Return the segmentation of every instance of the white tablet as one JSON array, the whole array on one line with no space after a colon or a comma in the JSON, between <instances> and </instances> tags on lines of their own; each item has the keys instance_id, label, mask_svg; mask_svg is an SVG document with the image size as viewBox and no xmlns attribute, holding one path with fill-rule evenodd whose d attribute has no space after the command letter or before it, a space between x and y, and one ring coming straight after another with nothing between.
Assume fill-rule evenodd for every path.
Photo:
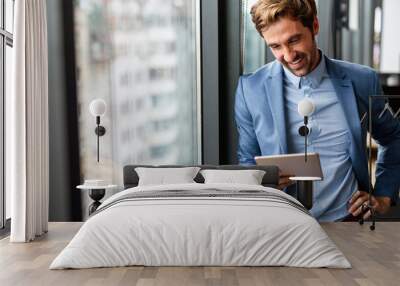
<instances>
[{"instance_id":1,"label":"white tablet","mask_svg":"<svg viewBox=\"0 0 400 286\"><path fill-rule=\"evenodd\" d=\"M273 165L278 166L282 174L294 176L299 177L319 177L323 180L323 175L320 162L319 155L318 153L307 153L307 161L305 161L304 153L297 153L295 154L274 155L268 156L256 156L255 159L257 165Z\"/></svg>"}]
</instances>

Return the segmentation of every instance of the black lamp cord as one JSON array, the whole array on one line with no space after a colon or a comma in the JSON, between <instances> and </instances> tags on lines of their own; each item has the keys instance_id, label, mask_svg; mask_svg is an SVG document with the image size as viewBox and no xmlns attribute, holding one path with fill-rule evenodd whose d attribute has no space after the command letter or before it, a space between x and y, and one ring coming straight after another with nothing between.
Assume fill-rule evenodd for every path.
<instances>
[{"instance_id":1,"label":"black lamp cord","mask_svg":"<svg viewBox=\"0 0 400 286\"><path fill-rule=\"evenodd\" d=\"M368 115L369 127L369 135L370 133L369 140L369 148L366 155L367 155L369 167L369 176L368 197L368 204L366 205L361 205L361 217L359 221L360 226L364 223L364 219L363 217L364 213L368 212L369 210L371 213L371 219L372 223L370 226L370 230L375 230L375 224L376 220L375 215L375 211L373 207L372 206L371 199L373 190L372 183L372 129L372 98L373 97L369 96L369 105L368 107L369 111Z\"/></svg>"},{"instance_id":2,"label":"black lamp cord","mask_svg":"<svg viewBox=\"0 0 400 286\"><path fill-rule=\"evenodd\" d=\"M362 204L361 207L361 217L359 221L359 224L362 225L364 224L364 220L363 216L366 212L370 211L371 213L371 218L372 224L370 225L370 229L373 230L375 230L375 211L372 206L371 201L371 195L369 192L368 197L368 204L366 205Z\"/></svg>"},{"instance_id":3,"label":"black lamp cord","mask_svg":"<svg viewBox=\"0 0 400 286\"><path fill-rule=\"evenodd\" d=\"M307 125L308 123L308 117L306 116L304 116L305 133L305 137L304 135L305 141L305 162L307 162L307 141L308 133L309 133Z\"/></svg>"},{"instance_id":4,"label":"black lamp cord","mask_svg":"<svg viewBox=\"0 0 400 286\"><path fill-rule=\"evenodd\" d=\"M307 138L310 131L307 126L308 122L308 117L306 116L304 116L304 125L300 127L298 131L300 136L304 136L305 148L305 154L304 159L305 157L305 162L307 162Z\"/></svg>"},{"instance_id":5,"label":"black lamp cord","mask_svg":"<svg viewBox=\"0 0 400 286\"><path fill-rule=\"evenodd\" d=\"M307 136L308 138L307 134L304 136L305 140L305 154L304 159L305 157L305 162L307 162Z\"/></svg>"},{"instance_id":6,"label":"black lamp cord","mask_svg":"<svg viewBox=\"0 0 400 286\"><path fill-rule=\"evenodd\" d=\"M97 162L99 162L99 136L100 138L99 134L99 131L100 127L99 129L100 123L100 116L96 116L96 122L97 126L96 130L97 138Z\"/></svg>"}]
</instances>

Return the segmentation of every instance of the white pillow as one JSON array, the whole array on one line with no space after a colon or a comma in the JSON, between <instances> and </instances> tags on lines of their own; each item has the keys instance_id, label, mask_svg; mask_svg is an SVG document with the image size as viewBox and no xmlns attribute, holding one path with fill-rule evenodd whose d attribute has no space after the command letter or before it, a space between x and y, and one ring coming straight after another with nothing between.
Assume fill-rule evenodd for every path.
<instances>
[{"instance_id":1,"label":"white pillow","mask_svg":"<svg viewBox=\"0 0 400 286\"><path fill-rule=\"evenodd\" d=\"M266 172L262 170L223 170L208 169L200 171L200 172L204 178L206 183L233 183L240 184L257 185L261 185L263 177Z\"/></svg>"},{"instance_id":2,"label":"white pillow","mask_svg":"<svg viewBox=\"0 0 400 286\"><path fill-rule=\"evenodd\" d=\"M156 185L173 184L195 183L194 179L200 169L199 167L192 167L170 168L154 168L138 167L134 169L138 173L139 179L138 186Z\"/></svg>"}]
</instances>

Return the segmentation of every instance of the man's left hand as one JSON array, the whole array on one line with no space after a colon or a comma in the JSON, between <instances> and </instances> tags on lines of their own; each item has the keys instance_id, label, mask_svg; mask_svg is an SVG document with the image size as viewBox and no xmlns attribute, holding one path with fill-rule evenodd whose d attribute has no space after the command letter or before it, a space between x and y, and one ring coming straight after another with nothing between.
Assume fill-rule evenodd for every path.
<instances>
[{"instance_id":1,"label":"man's left hand","mask_svg":"<svg viewBox=\"0 0 400 286\"><path fill-rule=\"evenodd\" d=\"M295 182L289 179L289 178L294 176L295 175L283 174L281 170L279 170L279 180L277 188L281 190L282 190L291 185L295 183Z\"/></svg>"},{"instance_id":2,"label":"man's left hand","mask_svg":"<svg viewBox=\"0 0 400 286\"><path fill-rule=\"evenodd\" d=\"M362 207L363 205L365 210L368 205L368 193L363 191L356 191L352 197L349 202L350 204L349 213L356 217L362 213ZM376 197L371 195L371 205L374 210L380 214L386 213L390 209L391 201L390 197ZM364 220L371 216L371 212L369 209L363 216Z\"/></svg>"}]
</instances>

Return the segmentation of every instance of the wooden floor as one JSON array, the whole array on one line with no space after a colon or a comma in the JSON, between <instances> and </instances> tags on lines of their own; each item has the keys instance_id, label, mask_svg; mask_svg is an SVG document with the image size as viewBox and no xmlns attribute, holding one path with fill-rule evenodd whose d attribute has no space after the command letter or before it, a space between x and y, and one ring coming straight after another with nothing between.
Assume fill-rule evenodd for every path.
<instances>
[{"instance_id":1,"label":"wooden floor","mask_svg":"<svg viewBox=\"0 0 400 286\"><path fill-rule=\"evenodd\" d=\"M225 285L229 286L240 285L246 286L277 285L382 285L400 285L400 222L382 222L377 224L377 228L373 233L369 230L368 225L361 226L356 223L338 223L324 224L323 227L343 252L352 264L353 268L348 270L330 269L311 269L280 267L133 267L90 269L84 270L48 270L49 265L54 258L59 253L80 227L81 223L50 223L49 233L43 237L31 243L25 244L10 244L7 237L0 241L0 286L17 285L66 285L70 286L81 285L132 285L143 286L164 285L168 286L191 285Z\"/></svg>"}]
</instances>

